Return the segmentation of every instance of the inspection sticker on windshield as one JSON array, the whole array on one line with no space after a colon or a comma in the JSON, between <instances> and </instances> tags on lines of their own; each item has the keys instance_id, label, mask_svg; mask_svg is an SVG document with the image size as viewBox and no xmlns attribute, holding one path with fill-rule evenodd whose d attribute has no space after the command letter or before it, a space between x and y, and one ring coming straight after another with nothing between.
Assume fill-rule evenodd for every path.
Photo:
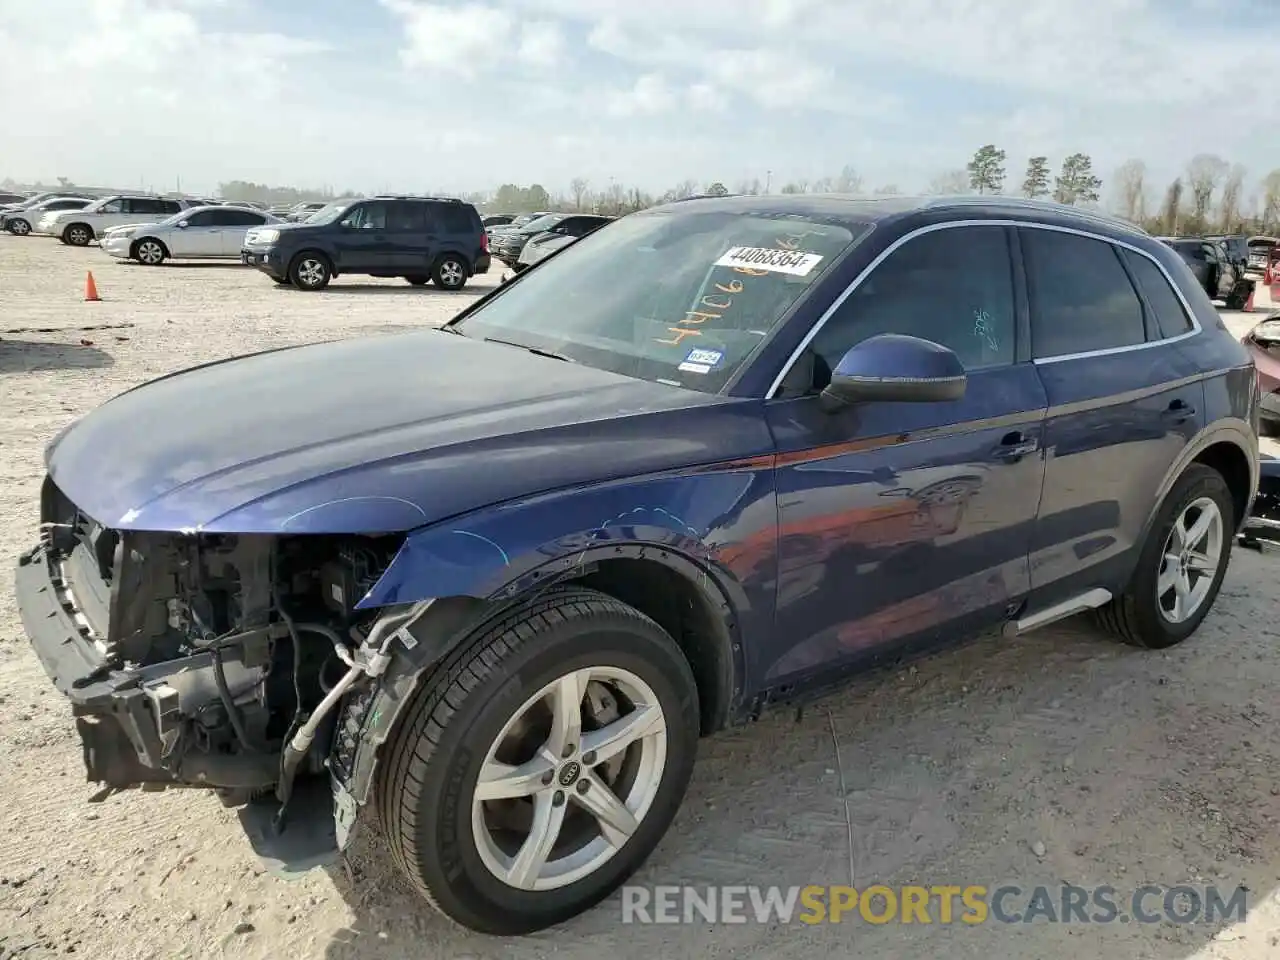
<instances>
[{"instance_id":1,"label":"inspection sticker on windshield","mask_svg":"<svg viewBox=\"0 0 1280 960\"><path fill-rule=\"evenodd\" d=\"M721 351L703 348L694 348L678 367L678 371L706 374L721 361L723 355Z\"/></svg>"},{"instance_id":2,"label":"inspection sticker on windshield","mask_svg":"<svg viewBox=\"0 0 1280 960\"><path fill-rule=\"evenodd\" d=\"M822 255L801 251L792 251L780 249L752 247L732 247L715 262L714 266L742 267L788 274L796 276L806 276L823 259Z\"/></svg>"}]
</instances>

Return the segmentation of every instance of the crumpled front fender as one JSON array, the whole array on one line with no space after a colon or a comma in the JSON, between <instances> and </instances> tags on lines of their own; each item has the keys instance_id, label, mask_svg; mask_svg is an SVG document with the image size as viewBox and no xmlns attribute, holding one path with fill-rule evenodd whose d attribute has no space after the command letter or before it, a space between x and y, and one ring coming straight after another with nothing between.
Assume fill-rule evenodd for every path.
<instances>
[{"instance_id":1,"label":"crumpled front fender","mask_svg":"<svg viewBox=\"0 0 1280 960\"><path fill-rule=\"evenodd\" d=\"M598 558L600 548L668 547L709 571L717 569L716 549L737 541L745 513L763 523L773 523L774 509L768 479L748 473L726 472L661 478L604 485L590 489L567 491L494 507L412 532L391 563L357 607L367 609L438 597L463 596L488 599L519 592L528 577L545 576L548 569L571 567L589 552Z\"/></svg>"}]
</instances>

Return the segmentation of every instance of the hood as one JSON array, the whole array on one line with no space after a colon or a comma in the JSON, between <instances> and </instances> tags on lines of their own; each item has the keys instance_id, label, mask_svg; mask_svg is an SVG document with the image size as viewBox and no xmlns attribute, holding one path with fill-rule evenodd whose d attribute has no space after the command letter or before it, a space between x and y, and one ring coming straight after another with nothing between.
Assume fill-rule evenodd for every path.
<instances>
[{"instance_id":1,"label":"hood","mask_svg":"<svg viewBox=\"0 0 1280 960\"><path fill-rule=\"evenodd\" d=\"M502 500L587 483L766 452L769 437L756 411L744 418L744 401L639 380L529 353L522 349L430 330L406 334L374 336L276 350L206 365L151 381L114 398L66 429L50 445L46 455L50 478L82 511L108 526L127 529L257 533L300 532L348 533L399 532Z\"/></svg>"}]
</instances>

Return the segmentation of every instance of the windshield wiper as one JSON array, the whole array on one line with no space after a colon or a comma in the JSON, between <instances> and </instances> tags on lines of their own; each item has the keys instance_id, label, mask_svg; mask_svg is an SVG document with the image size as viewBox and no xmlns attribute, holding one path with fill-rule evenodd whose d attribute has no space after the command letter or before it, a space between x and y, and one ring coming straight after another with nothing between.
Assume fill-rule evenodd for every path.
<instances>
[{"instance_id":1,"label":"windshield wiper","mask_svg":"<svg viewBox=\"0 0 1280 960\"><path fill-rule=\"evenodd\" d=\"M536 355L571 363L576 362L571 358L562 354L546 350L536 347L492 337L483 337L484 342L488 342L497 343L523 349Z\"/></svg>"}]
</instances>

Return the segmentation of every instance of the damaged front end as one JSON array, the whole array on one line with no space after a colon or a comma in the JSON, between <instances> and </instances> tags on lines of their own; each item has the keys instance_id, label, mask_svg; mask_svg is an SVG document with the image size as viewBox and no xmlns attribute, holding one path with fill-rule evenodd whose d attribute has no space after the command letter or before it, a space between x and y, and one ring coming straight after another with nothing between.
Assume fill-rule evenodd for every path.
<instances>
[{"instance_id":1,"label":"damaged front end","mask_svg":"<svg viewBox=\"0 0 1280 960\"><path fill-rule=\"evenodd\" d=\"M17 601L33 648L55 685L71 702L89 780L103 785L97 799L127 788L201 787L215 790L225 805L250 808L278 834L296 782L325 773L342 702L363 693L387 666L392 637L423 613L428 603L361 612L355 607L393 557L401 537L230 535L112 530L81 512L47 478L42 493L40 543L20 557L16 578ZM329 806L330 834L333 814L327 781L320 781Z\"/></svg>"}]
</instances>

